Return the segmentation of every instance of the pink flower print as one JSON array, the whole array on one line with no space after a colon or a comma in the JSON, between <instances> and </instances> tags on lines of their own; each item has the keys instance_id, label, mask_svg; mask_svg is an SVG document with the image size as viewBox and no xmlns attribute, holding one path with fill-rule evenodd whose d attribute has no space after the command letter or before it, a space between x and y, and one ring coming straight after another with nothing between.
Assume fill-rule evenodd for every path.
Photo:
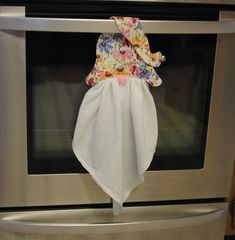
<instances>
[{"instance_id":1,"label":"pink flower print","mask_svg":"<svg viewBox=\"0 0 235 240\"><path fill-rule=\"evenodd\" d=\"M128 64L127 62L127 66L129 70L129 72L133 75L138 75L139 74L139 70L136 63L134 62L129 62Z\"/></svg>"},{"instance_id":2,"label":"pink flower print","mask_svg":"<svg viewBox=\"0 0 235 240\"><path fill-rule=\"evenodd\" d=\"M136 24L138 19L133 17L131 18L126 19L129 20L127 22L127 26L130 28L134 27Z\"/></svg>"},{"instance_id":3,"label":"pink flower print","mask_svg":"<svg viewBox=\"0 0 235 240\"><path fill-rule=\"evenodd\" d=\"M137 52L135 56L137 61L139 61L141 58L139 54Z\"/></svg>"},{"instance_id":4,"label":"pink flower print","mask_svg":"<svg viewBox=\"0 0 235 240\"><path fill-rule=\"evenodd\" d=\"M117 57L120 61L123 61L131 59L131 56L132 58L134 52L133 51L133 50L125 48L126 47L121 47L119 51L116 53Z\"/></svg>"},{"instance_id":5,"label":"pink flower print","mask_svg":"<svg viewBox=\"0 0 235 240\"><path fill-rule=\"evenodd\" d=\"M128 38L129 37L130 29L127 28L123 28L122 31L121 31L124 36Z\"/></svg>"},{"instance_id":6,"label":"pink flower print","mask_svg":"<svg viewBox=\"0 0 235 240\"><path fill-rule=\"evenodd\" d=\"M131 74L136 75L140 74L139 73L139 68L138 70L137 66L133 66L130 70Z\"/></svg>"},{"instance_id":7,"label":"pink flower print","mask_svg":"<svg viewBox=\"0 0 235 240\"><path fill-rule=\"evenodd\" d=\"M130 47L131 45L129 41L130 40L125 39L124 42L124 44L123 45L127 47Z\"/></svg>"},{"instance_id":8,"label":"pink flower print","mask_svg":"<svg viewBox=\"0 0 235 240\"><path fill-rule=\"evenodd\" d=\"M91 78L87 79L87 84L91 86L95 85L95 80L92 76Z\"/></svg>"},{"instance_id":9,"label":"pink flower print","mask_svg":"<svg viewBox=\"0 0 235 240\"><path fill-rule=\"evenodd\" d=\"M98 70L96 66L94 66L91 72L93 74L97 73Z\"/></svg>"}]
</instances>

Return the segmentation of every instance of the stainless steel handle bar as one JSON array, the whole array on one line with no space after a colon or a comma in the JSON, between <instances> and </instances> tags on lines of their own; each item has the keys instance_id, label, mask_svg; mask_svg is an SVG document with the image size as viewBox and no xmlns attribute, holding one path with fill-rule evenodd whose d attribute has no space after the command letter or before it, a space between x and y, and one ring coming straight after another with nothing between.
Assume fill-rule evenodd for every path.
<instances>
[{"instance_id":1,"label":"stainless steel handle bar","mask_svg":"<svg viewBox=\"0 0 235 240\"><path fill-rule=\"evenodd\" d=\"M47 222L38 221L34 221L34 215L26 221L23 216L23 218L19 217L3 217L0 221L0 229L5 231L27 233L52 234L83 234L106 233L111 233L137 231L143 231L156 230L169 229L181 227L193 226L199 224L205 224L209 222L218 220L224 215L225 211L223 208L218 210L206 213L197 213L189 215L177 216L168 219L164 219L140 221L132 221L130 222L126 221L106 223L75 223L77 222L69 223L59 223L55 221ZM40 212L35 214L35 219L40 218ZM45 213L50 219L50 211L42 214L45 216ZM79 220L79 213L77 216Z\"/></svg>"},{"instance_id":2,"label":"stainless steel handle bar","mask_svg":"<svg viewBox=\"0 0 235 240\"><path fill-rule=\"evenodd\" d=\"M7 30L30 31L60 32L78 32L95 33L108 32L112 33L119 32L114 20L96 19L79 19L57 18L37 18L18 16L8 16L0 15L0 30ZM141 23L143 27L145 33L149 33L176 34L204 34L235 33L235 21L169 21L147 20L142 20Z\"/></svg>"}]
</instances>

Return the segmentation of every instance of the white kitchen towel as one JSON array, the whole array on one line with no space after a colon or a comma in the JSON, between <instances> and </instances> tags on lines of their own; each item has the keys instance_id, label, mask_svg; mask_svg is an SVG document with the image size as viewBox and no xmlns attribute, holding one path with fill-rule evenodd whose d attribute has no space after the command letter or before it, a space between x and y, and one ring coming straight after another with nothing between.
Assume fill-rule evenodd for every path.
<instances>
[{"instance_id":1,"label":"white kitchen towel","mask_svg":"<svg viewBox=\"0 0 235 240\"><path fill-rule=\"evenodd\" d=\"M127 198L132 190L138 185L144 181L144 173L151 162L156 147L158 132L157 118L155 105L152 96L149 91L148 85L145 81L138 79L129 77L126 84L119 84L115 77L101 82L90 89L86 94L80 108L72 144L74 153L84 167L107 194L109 194L115 201L121 205ZM115 211L114 214L120 213L120 208L119 211Z\"/></svg>"},{"instance_id":2,"label":"white kitchen towel","mask_svg":"<svg viewBox=\"0 0 235 240\"><path fill-rule=\"evenodd\" d=\"M85 95L79 111L72 144L73 150L76 156L83 166L91 175L96 182L113 200L113 213L118 215L121 211L123 202L127 199L130 193L133 189L144 181L144 173L150 164L156 147L158 134L158 126L156 109L154 101L149 89L148 82L153 86L160 86L161 80L156 73L154 67L160 66L159 53L151 54L147 39L137 18L120 17L114 18L121 32L116 34L102 34L98 40L97 45L97 56L95 65L88 77L86 82L92 86Z\"/></svg>"}]
</instances>

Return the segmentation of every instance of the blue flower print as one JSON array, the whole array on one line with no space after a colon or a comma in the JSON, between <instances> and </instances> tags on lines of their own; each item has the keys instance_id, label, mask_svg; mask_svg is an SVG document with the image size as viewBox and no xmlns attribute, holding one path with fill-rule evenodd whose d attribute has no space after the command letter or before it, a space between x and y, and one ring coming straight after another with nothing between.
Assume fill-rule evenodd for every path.
<instances>
[{"instance_id":1,"label":"blue flower print","mask_svg":"<svg viewBox=\"0 0 235 240\"><path fill-rule=\"evenodd\" d=\"M141 66L141 70L139 74L139 77L148 79L150 77L151 73L151 71L147 69L147 66Z\"/></svg>"},{"instance_id":2,"label":"blue flower print","mask_svg":"<svg viewBox=\"0 0 235 240\"><path fill-rule=\"evenodd\" d=\"M124 41L123 36L121 33L116 33L113 35L113 39L118 42L123 42Z\"/></svg>"},{"instance_id":3,"label":"blue flower print","mask_svg":"<svg viewBox=\"0 0 235 240\"><path fill-rule=\"evenodd\" d=\"M101 40L103 41L99 42L98 47L102 53L103 51L108 54L109 53L109 49L113 48L113 46L109 43L111 42L111 38L109 37L103 37Z\"/></svg>"}]
</instances>

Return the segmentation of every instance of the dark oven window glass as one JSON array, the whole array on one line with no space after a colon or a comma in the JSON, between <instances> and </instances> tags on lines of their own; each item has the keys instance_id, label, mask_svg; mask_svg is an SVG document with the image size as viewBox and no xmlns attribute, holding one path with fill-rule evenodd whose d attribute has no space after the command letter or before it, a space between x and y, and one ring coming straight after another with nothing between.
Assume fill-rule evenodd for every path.
<instances>
[{"instance_id":1,"label":"dark oven window glass","mask_svg":"<svg viewBox=\"0 0 235 240\"><path fill-rule=\"evenodd\" d=\"M27 87L28 117L28 174L77 173L86 172L72 152L71 143L79 107L84 95L89 88L85 83L85 78L93 66L95 59L95 51L98 34L78 33L59 33L27 32ZM164 83L158 88L149 87L156 104L159 126L159 135L157 148L151 165L148 170L198 169L203 167L210 99L213 74L216 40L216 35L148 35L151 47L153 52L160 50L166 55L167 61L157 70Z\"/></svg>"}]
</instances>

